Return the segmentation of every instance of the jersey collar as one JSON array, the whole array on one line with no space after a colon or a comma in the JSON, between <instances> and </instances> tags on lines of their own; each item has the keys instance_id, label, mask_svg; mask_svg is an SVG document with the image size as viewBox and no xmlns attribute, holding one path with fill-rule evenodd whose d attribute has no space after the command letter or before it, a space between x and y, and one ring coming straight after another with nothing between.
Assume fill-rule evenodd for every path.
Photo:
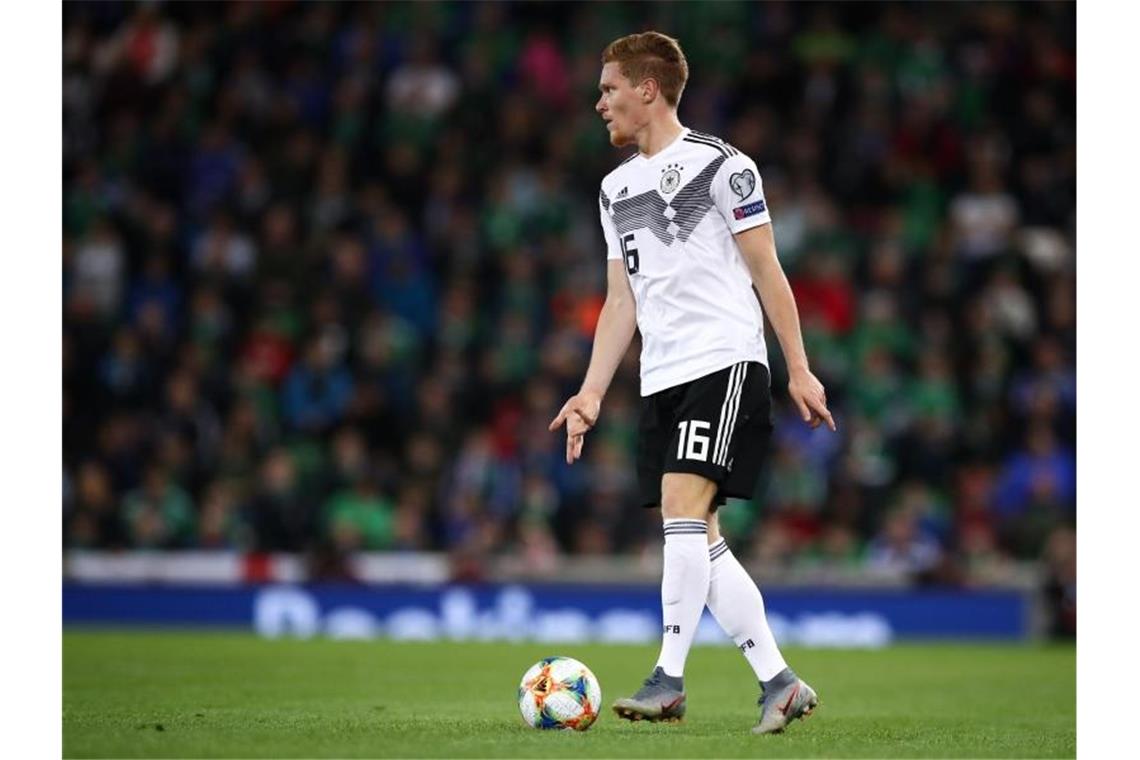
<instances>
[{"instance_id":1,"label":"jersey collar","mask_svg":"<svg viewBox=\"0 0 1140 760\"><path fill-rule=\"evenodd\" d=\"M690 133L690 129L684 126L676 138L651 157L647 157L639 151L636 154L637 159L641 161L651 163L656 161L662 156L672 150L681 143L683 139Z\"/></svg>"}]
</instances>

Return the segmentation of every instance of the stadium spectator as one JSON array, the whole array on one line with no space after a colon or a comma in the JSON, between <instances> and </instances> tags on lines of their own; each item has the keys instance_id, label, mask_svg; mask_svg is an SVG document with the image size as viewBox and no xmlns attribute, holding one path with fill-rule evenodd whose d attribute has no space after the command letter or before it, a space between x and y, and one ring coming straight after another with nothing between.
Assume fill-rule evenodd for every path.
<instances>
[{"instance_id":1,"label":"stadium spectator","mask_svg":"<svg viewBox=\"0 0 1140 760\"><path fill-rule=\"evenodd\" d=\"M152 465L147 471L140 487L126 494L122 504L123 513L132 546L140 548L181 548L192 545L194 538L194 506L188 493L170 479L168 474L161 465Z\"/></svg>"},{"instance_id":2,"label":"stadium spectator","mask_svg":"<svg viewBox=\"0 0 1140 760\"><path fill-rule=\"evenodd\" d=\"M1038 557L1049 530L1074 514L1076 490L1076 464L1074 455L1059 443L1054 432L1043 422L1032 423L1026 435L1024 447L1012 453L1006 461L995 486L994 506L1010 549L1019 557Z\"/></svg>"},{"instance_id":3,"label":"stadium spectator","mask_svg":"<svg viewBox=\"0 0 1140 760\"><path fill-rule=\"evenodd\" d=\"M80 466L75 487L75 499L65 523L66 540L69 545L80 547L118 549L127 546L127 538L121 515L115 502L110 479L105 469L94 461L89 461Z\"/></svg>"},{"instance_id":4,"label":"stadium spectator","mask_svg":"<svg viewBox=\"0 0 1140 760\"><path fill-rule=\"evenodd\" d=\"M909 577L919 577L934 570L941 558L942 550L935 538L927 531L922 528L917 515L907 507L898 507L888 515L882 530L869 542L867 562L870 566L902 571Z\"/></svg>"},{"instance_id":5,"label":"stadium spectator","mask_svg":"<svg viewBox=\"0 0 1140 760\"><path fill-rule=\"evenodd\" d=\"M282 406L286 422L294 429L312 434L325 433L343 418L351 398L353 384L350 372L338 363L335 349L330 338L318 336L309 339L303 358L293 369L285 380L282 390Z\"/></svg>"},{"instance_id":6,"label":"stadium spectator","mask_svg":"<svg viewBox=\"0 0 1140 760\"><path fill-rule=\"evenodd\" d=\"M251 502L250 515L256 538L255 548L262 550L300 551L310 546L317 534L317 522L316 507L302 491L293 455L282 447L269 452L261 467L257 487Z\"/></svg>"}]
</instances>

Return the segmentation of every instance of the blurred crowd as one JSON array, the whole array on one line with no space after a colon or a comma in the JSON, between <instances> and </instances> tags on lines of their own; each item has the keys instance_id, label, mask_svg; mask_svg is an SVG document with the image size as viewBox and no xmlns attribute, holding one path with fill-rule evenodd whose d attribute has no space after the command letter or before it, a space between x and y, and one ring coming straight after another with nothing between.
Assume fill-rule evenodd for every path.
<instances>
[{"instance_id":1,"label":"blurred crowd","mask_svg":"<svg viewBox=\"0 0 1140 760\"><path fill-rule=\"evenodd\" d=\"M613 150L594 110L602 47L621 34L653 28L679 36L693 71L679 111L684 124L721 136L758 161L780 254L795 291L813 368L826 385L840 434L808 430L786 406L784 359L769 332L778 420L771 465L753 500L726 504L721 523L739 555L780 565L894 568L931 582L962 583L999 579L1012 559L1044 559L1064 599L1075 545L1075 6L1071 4L541 3L66 3L64 5L63 349L64 543L68 547L223 548L306 552L335 574L337 557L354 550L445 550L470 559L512 553L542 568L566 554L659 552L659 517L634 507L638 345L626 357L578 465L564 464L564 437L546 426L584 376L603 290L606 257L595 208L599 182L629 151Z\"/></svg>"}]
</instances>

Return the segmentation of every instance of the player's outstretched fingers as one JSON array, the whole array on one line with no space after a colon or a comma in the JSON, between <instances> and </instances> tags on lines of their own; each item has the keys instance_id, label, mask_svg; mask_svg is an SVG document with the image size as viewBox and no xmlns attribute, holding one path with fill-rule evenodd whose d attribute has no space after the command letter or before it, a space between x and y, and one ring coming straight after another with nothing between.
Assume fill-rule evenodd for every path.
<instances>
[{"instance_id":1,"label":"player's outstretched fingers","mask_svg":"<svg viewBox=\"0 0 1140 760\"><path fill-rule=\"evenodd\" d=\"M826 402L821 400L813 400L811 404L814 415L812 428L816 427L821 422L826 422L829 428L834 432L837 430L833 417L826 405Z\"/></svg>"},{"instance_id":2,"label":"player's outstretched fingers","mask_svg":"<svg viewBox=\"0 0 1140 760\"><path fill-rule=\"evenodd\" d=\"M573 464L576 460L580 458L584 440L584 435L572 435L568 434L567 438L566 457L567 464Z\"/></svg>"}]
</instances>

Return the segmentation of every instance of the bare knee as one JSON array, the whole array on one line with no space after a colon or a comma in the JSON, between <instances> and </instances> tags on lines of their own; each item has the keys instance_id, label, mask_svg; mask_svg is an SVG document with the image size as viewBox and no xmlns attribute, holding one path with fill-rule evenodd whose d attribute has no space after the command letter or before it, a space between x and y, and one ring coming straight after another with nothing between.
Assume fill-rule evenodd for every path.
<instances>
[{"instance_id":1,"label":"bare knee","mask_svg":"<svg viewBox=\"0 0 1140 760\"><path fill-rule=\"evenodd\" d=\"M661 506L663 519L692 519L709 520L711 502L716 493L717 487L715 483L701 476L687 473L666 473L662 479L662 497Z\"/></svg>"}]
</instances>

